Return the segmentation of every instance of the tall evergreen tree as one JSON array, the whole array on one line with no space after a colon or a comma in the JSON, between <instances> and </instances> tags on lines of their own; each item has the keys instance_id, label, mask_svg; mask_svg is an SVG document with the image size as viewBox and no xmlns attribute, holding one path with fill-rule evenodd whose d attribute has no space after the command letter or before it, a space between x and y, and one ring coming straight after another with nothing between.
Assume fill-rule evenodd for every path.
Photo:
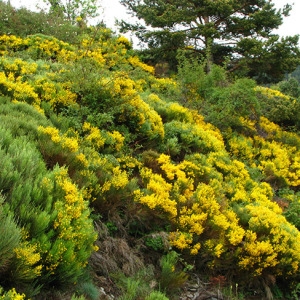
<instances>
[{"instance_id":1,"label":"tall evergreen tree","mask_svg":"<svg viewBox=\"0 0 300 300\"><path fill-rule=\"evenodd\" d=\"M272 34L273 30L278 28L283 22L283 17L288 15L292 7L286 4L283 9L276 9L271 1L265 0L144 0L119 0L136 17L145 22L134 25L124 21L119 23L123 31L133 30L142 42L147 43L149 51L155 56L168 61L172 61L176 55L176 49L187 47L193 54L198 53L207 60L208 72L212 63L222 64L226 59L230 59L231 64L228 68L233 71L237 71L245 75L250 75L260 81L279 81L285 73L294 70L299 62L300 55L297 36L280 39L278 35Z\"/></svg>"}]
</instances>

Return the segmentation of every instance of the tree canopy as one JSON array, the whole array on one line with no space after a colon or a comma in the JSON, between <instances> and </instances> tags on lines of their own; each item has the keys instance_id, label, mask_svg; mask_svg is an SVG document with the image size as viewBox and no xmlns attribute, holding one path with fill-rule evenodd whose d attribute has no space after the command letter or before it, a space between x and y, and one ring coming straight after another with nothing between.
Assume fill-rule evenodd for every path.
<instances>
[{"instance_id":1,"label":"tree canopy","mask_svg":"<svg viewBox=\"0 0 300 300\"><path fill-rule=\"evenodd\" d=\"M194 54L199 54L207 60L209 70L212 63L222 64L227 60L231 62L229 69L253 77L259 81L277 81L282 79L283 74L293 71L299 63L298 36L290 37L280 39L278 35L271 33L283 23L283 17L288 15L292 7L287 4L281 9L276 9L272 1L262 0L219 0L215 1L207 0L196 1L192 0L142 0L121 0L122 4L137 18L145 22L133 24L123 21L119 23L122 31L134 31L140 40L148 45L148 50L161 60L174 61L177 49L186 47Z\"/></svg>"},{"instance_id":2,"label":"tree canopy","mask_svg":"<svg viewBox=\"0 0 300 300\"><path fill-rule=\"evenodd\" d=\"M97 9L98 11L98 0L44 0L46 3L50 5L50 11L56 13L64 15L67 19L67 20L73 22L71 23L75 23L78 21L84 20L88 18L92 18L98 16Z\"/></svg>"}]
</instances>

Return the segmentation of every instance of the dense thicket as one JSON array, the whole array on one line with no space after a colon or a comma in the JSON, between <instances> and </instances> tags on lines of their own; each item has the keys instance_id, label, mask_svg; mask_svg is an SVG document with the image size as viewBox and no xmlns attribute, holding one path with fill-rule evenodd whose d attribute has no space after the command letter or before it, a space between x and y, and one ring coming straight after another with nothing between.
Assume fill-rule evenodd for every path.
<instances>
[{"instance_id":1,"label":"dense thicket","mask_svg":"<svg viewBox=\"0 0 300 300\"><path fill-rule=\"evenodd\" d=\"M0 219L3 225L0 234L0 299L98 299L102 289L120 299L178 299L184 285L195 276L209 284L205 289L211 297L221 293L230 299L246 295L297 297L299 283L300 251L299 194L300 176L299 100L295 82L287 81L270 88L260 86L251 78L232 79L222 67L213 65L207 74L205 65L181 52L178 72L174 78L156 78L154 68L139 60L127 39L99 26L89 28L76 37L76 44L42 34L20 36L4 34L0 35Z\"/></svg>"}]
</instances>

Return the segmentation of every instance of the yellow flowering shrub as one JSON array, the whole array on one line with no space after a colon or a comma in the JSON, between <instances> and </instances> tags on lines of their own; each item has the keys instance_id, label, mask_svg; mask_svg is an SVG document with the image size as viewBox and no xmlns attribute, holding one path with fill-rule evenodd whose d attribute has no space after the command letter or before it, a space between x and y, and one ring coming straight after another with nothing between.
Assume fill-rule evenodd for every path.
<instances>
[{"instance_id":1,"label":"yellow flowering shrub","mask_svg":"<svg viewBox=\"0 0 300 300\"><path fill-rule=\"evenodd\" d=\"M255 87L255 91L260 93L266 96L268 97L266 98L272 99L274 97L279 97L288 101L290 100L290 97L282 93L278 90L275 90L267 87L257 86Z\"/></svg>"},{"instance_id":2,"label":"yellow flowering shrub","mask_svg":"<svg viewBox=\"0 0 300 300\"><path fill-rule=\"evenodd\" d=\"M187 168L191 170L198 167L191 163L184 161L176 165L171 163L170 156L163 154L157 159L158 163L165 176L167 181L172 182L173 186L172 190L172 194L174 198L179 203L184 203L190 199L193 194L194 190L194 181L193 179L194 175L192 172L188 172Z\"/></svg>"},{"instance_id":3,"label":"yellow flowering shrub","mask_svg":"<svg viewBox=\"0 0 300 300\"><path fill-rule=\"evenodd\" d=\"M72 51L73 49L74 48L67 43L59 40L53 37L40 34L36 34L31 36L27 38L28 48L26 51L37 58L48 59L57 59L61 58L59 56L60 52L64 49L65 50Z\"/></svg>"},{"instance_id":4,"label":"yellow flowering shrub","mask_svg":"<svg viewBox=\"0 0 300 300\"><path fill-rule=\"evenodd\" d=\"M131 48L132 46L131 42L124 36L119 36L117 39L117 43L123 44L126 48Z\"/></svg>"},{"instance_id":5,"label":"yellow flowering shrub","mask_svg":"<svg viewBox=\"0 0 300 300\"><path fill-rule=\"evenodd\" d=\"M255 89L257 97L260 101L260 110L262 115L272 121L278 124L288 124L290 121L295 119L294 112L297 108L297 103L296 99L286 95L282 94L280 91L271 89L266 87L256 87Z\"/></svg>"},{"instance_id":6,"label":"yellow flowering shrub","mask_svg":"<svg viewBox=\"0 0 300 300\"><path fill-rule=\"evenodd\" d=\"M112 141L109 143L113 145L114 150L118 152L119 151L121 150L124 144L125 137L119 132L118 131L115 131L111 132L107 132L108 136L110 137Z\"/></svg>"},{"instance_id":7,"label":"yellow flowering shrub","mask_svg":"<svg viewBox=\"0 0 300 300\"><path fill-rule=\"evenodd\" d=\"M32 85L28 84L28 82L23 82L22 78L20 77L15 78L13 73L10 72L7 77L4 72L0 72L0 93L5 96L9 96L14 100L21 102L26 102L30 104L39 106L40 104L40 100Z\"/></svg>"},{"instance_id":8,"label":"yellow flowering shrub","mask_svg":"<svg viewBox=\"0 0 300 300\"><path fill-rule=\"evenodd\" d=\"M169 93L178 91L178 87L176 81L170 78L153 78L151 84L151 90L156 93Z\"/></svg>"},{"instance_id":9,"label":"yellow flowering shrub","mask_svg":"<svg viewBox=\"0 0 300 300\"><path fill-rule=\"evenodd\" d=\"M162 118L164 122L169 122L173 120L177 120L182 122L193 123L194 121L194 116L191 110L188 109L178 103L174 102L166 102L160 99L158 95L152 93L150 94L149 94L145 100L148 104L156 110Z\"/></svg>"},{"instance_id":10,"label":"yellow flowering shrub","mask_svg":"<svg viewBox=\"0 0 300 300\"><path fill-rule=\"evenodd\" d=\"M23 293L21 294L17 292L15 288L13 288L7 292L6 291L3 295L3 290L0 286L0 299L3 300L24 300L26 299L26 295Z\"/></svg>"},{"instance_id":11,"label":"yellow flowering shrub","mask_svg":"<svg viewBox=\"0 0 300 300\"><path fill-rule=\"evenodd\" d=\"M15 277L19 279L19 280L28 281L35 279L41 275L42 265L41 256L39 252L39 248L37 244L32 244L26 241L21 243L18 247L14 249L15 255L15 260L16 258L15 264L17 265Z\"/></svg>"},{"instance_id":12,"label":"yellow flowering shrub","mask_svg":"<svg viewBox=\"0 0 300 300\"><path fill-rule=\"evenodd\" d=\"M17 50L23 47L24 48L28 46L29 40L30 39L23 39L19 37L12 35L7 35L5 34L0 36L0 43L2 47L1 52L0 50L1 55L10 54L8 53L12 50Z\"/></svg>"},{"instance_id":13,"label":"yellow flowering shrub","mask_svg":"<svg viewBox=\"0 0 300 300\"><path fill-rule=\"evenodd\" d=\"M85 122L82 127L83 130L85 134L84 139L84 143L88 145L93 147L98 150L102 148L103 147L105 143L105 139L101 132L99 128L92 126L90 123L86 122Z\"/></svg>"},{"instance_id":14,"label":"yellow flowering shrub","mask_svg":"<svg viewBox=\"0 0 300 300\"><path fill-rule=\"evenodd\" d=\"M147 104L138 94L135 87L135 83L125 72L116 72L112 82L108 81L106 84L108 90L111 94L113 98L118 99L114 107L114 113L116 116L116 121L119 123L126 124L132 132L136 132L151 138L162 138L164 135L164 129L162 120L158 113Z\"/></svg>"},{"instance_id":15,"label":"yellow flowering shrub","mask_svg":"<svg viewBox=\"0 0 300 300\"><path fill-rule=\"evenodd\" d=\"M294 274L298 271L300 260L300 246L298 241L300 236L299 232L294 226L287 222L285 218L279 213L262 205L257 205L249 204L245 208L251 216L249 223L249 228L246 232L245 237L245 243L240 257L239 266L244 269L250 269L256 275L260 275L264 269L267 269L273 267L278 275L287 274Z\"/></svg>"},{"instance_id":16,"label":"yellow flowering shrub","mask_svg":"<svg viewBox=\"0 0 300 300\"><path fill-rule=\"evenodd\" d=\"M15 79L16 79L20 76L35 74L37 71L38 67L37 63L33 62L27 62L18 58L12 60L5 57L0 58L0 69L8 76L9 74L13 74Z\"/></svg>"},{"instance_id":17,"label":"yellow flowering shrub","mask_svg":"<svg viewBox=\"0 0 300 300\"><path fill-rule=\"evenodd\" d=\"M139 58L135 56L131 56L128 58L128 62L134 67L138 67L145 71L151 73L149 74L154 74L154 67L147 65L141 62Z\"/></svg>"},{"instance_id":18,"label":"yellow flowering shrub","mask_svg":"<svg viewBox=\"0 0 300 300\"><path fill-rule=\"evenodd\" d=\"M163 228L170 228L169 237L170 245L188 255L199 256L195 261L208 260L207 264L217 272L231 266L236 274L246 273L255 277L266 273L285 276L299 272L299 231L285 219L298 212L295 203L299 202L298 190L300 182L300 138L295 134L285 132L277 125L264 117L250 119L237 117L243 129L239 132L233 133L231 129L222 134L216 127L207 123L197 110L191 110L173 101L183 96L188 103L204 101L199 93L199 85L187 82L179 86L176 81L169 78L154 78L154 68L143 63L138 57L130 55L131 44L125 37L112 37L110 29L100 28L93 36L84 35L76 47L43 35L31 36L25 39L9 36L0 37L1 52L0 65L0 92L14 101L26 102L37 107L43 107L49 122L38 128L39 134L37 142L45 163L45 172L37 184L42 195L37 201L47 211L35 220L45 219L43 225L44 231L34 240L24 240L14 251L16 262L23 266L19 271L19 275L30 279L49 278L55 282L75 282L86 265L90 255L95 249L96 235L90 215L89 205L106 220L120 209L133 208L128 214L138 214L127 218L135 221L151 215L150 221ZM259 87L255 89L259 98L264 99L265 111L271 114L272 101L293 106L295 101L279 92ZM45 60L37 63L16 58L18 50L25 57ZM6 57L14 51L15 58ZM51 121L63 130L50 125ZM37 228L32 228L32 232L38 232ZM285 206L278 204L282 200Z\"/></svg>"},{"instance_id":19,"label":"yellow flowering shrub","mask_svg":"<svg viewBox=\"0 0 300 300\"><path fill-rule=\"evenodd\" d=\"M185 123L178 121L172 121L164 124L165 130L165 135L166 145L161 146L164 151L168 151L169 146L167 141L175 140L177 141L175 152L184 154L193 152L197 152L206 153L211 151L213 152L217 152L224 149L224 145L223 141L219 139L217 135L211 134L212 130L199 124ZM180 144L177 142L180 141Z\"/></svg>"},{"instance_id":20,"label":"yellow flowering shrub","mask_svg":"<svg viewBox=\"0 0 300 300\"><path fill-rule=\"evenodd\" d=\"M172 185L166 182L161 175L153 173L149 168L145 167L141 169L140 174L145 186L145 190L136 190L134 193L135 197L135 201L146 205L151 209L160 208L172 217L174 217L177 215L177 211L176 206L177 206L176 201L171 199L170 193L172 188Z\"/></svg>"},{"instance_id":21,"label":"yellow flowering shrub","mask_svg":"<svg viewBox=\"0 0 300 300\"><path fill-rule=\"evenodd\" d=\"M67 168L56 168L53 173L55 177L55 183L53 192L56 196L56 200L53 205L54 215L53 227L56 238L51 245L47 244L40 244L40 250L44 258L44 271L60 278L61 281L75 280L87 263L87 261L93 251L96 249L94 245L97 235L94 230L92 221L89 217L90 212L88 207L89 203L83 198L83 192L69 179ZM67 270L68 274L65 273L64 269Z\"/></svg>"},{"instance_id":22,"label":"yellow flowering shrub","mask_svg":"<svg viewBox=\"0 0 300 300\"><path fill-rule=\"evenodd\" d=\"M53 108L56 108L60 106L67 106L76 103L77 97L77 95L69 90L68 86L64 84L58 84L51 80L50 80L49 76L47 77L42 77L44 78L39 77L32 83L34 88L34 89L39 96L39 97L42 101L49 102Z\"/></svg>"},{"instance_id":23,"label":"yellow flowering shrub","mask_svg":"<svg viewBox=\"0 0 300 300\"><path fill-rule=\"evenodd\" d=\"M101 189L102 189L102 193L103 192L110 190L112 188L117 189L121 189L125 187L129 182L128 176L126 172L127 171L122 171L119 166L115 167L114 167L112 171L111 177L110 179L105 181Z\"/></svg>"},{"instance_id":24,"label":"yellow flowering shrub","mask_svg":"<svg viewBox=\"0 0 300 300\"><path fill-rule=\"evenodd\" d=\"M57 128L53 127L44 127L40 126L38 129L40 133L50 138L52 142L62 147L62 149L68 150L69 152L74 153L78 151L79 149L78 139L75 137L70 138L67 134L61 134Z\"/></svg>"},{"instance_id":25,"label":"yellow flowering shrub","mask_svg":"<svg viewBox=\"0 0 300 300\"><path fill-rule=\"evenodd\" d=\"M253 276L259 276L266 270L272 269L273 274L296 274L299 262L298 247L296 242L299 237L299 233L282 215L282 210L272 199L274 195L271 186L264 182L260 183L253 181L245 166L242 162L230 159L224 151L206 154L205 165L197 165L191 160L178 163L172 163L169 156L161 155L157 160L166 180L164 191L160 190L160 194L167 199L174 199L177 204L177 219L169 219L177 229L169 234L170 242L172 246L182 251L188 251L192 255L210 255L209 267L217 268L221 265L230 264L236 264L242 270L246 270ZM197 180L198 176L202 177L206 171L211 174L207 184L199 182L195 190L193 186ZM154 209L160 202L158 197L148 197L144 203ZM183 197L186 190L177 188L188 181L191 183L187 197ZM290 268L288 260L294 262ZM222 174L220 177L212 174ZM281 259L288 256L287 260ZM179 196L175 193L179 190Z\"/></svg>"}]
</instances>

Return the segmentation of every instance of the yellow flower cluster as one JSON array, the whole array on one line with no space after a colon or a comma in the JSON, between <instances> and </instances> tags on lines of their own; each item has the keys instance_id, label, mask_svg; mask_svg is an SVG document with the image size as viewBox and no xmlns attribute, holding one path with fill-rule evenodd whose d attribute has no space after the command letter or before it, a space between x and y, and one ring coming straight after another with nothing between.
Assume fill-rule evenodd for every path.
<instances>
[{"instance_id":1,"label":"yellow flower cluster","mask_svg":"<svg viewBox=\"0 0 300 300\"><path fill-rule=\"evenodd\" d=\"M273 134L279 131L280 131L280 127L274 123L269 121L267 118L263 117L261 117L259 123L260 127L270 136L275 135Z\"/></svg>"},{"instance_id":2,"label":"yellow flower cluster","mask_svg":"<svg viewBox=\"0 0 300 300\"><path fill-rule=\"evenodd\" d=\"M171 232L169 238L171 242L172 246L173 246L181 250L183 250L191 247L191 245L193 241L192 235L188 233L177 231L175 232ZM197 244L197 246L195 249L199 248L200 250L200 244ZM197 252L193 254L197 254L199 252Z\"/></svg>"},{"instance_id":3,"label":"yellow flower cluster","mask_svg":"<svg viewBox=\"0 0 300 300\"><path fill-rule=\"evenodd\" d=\"M128 62L134 67L138 67L145 71L151 73L149 74L154 74L154 67L148 65L141 62L137 56L131 56L128 58Z\"/></svg>"},{"instance_id":4,"label":"yellow flower cluster","mask_svg":"<svg viewBox=\"0 0 300 300\"><path fill-rule=\"evenodd\" d=\"M122 148L124 144L125 137L119 132L118 131L114 131L112 132L108 132L108 134L113 140L114 148L116 151L120 151Z\"/></svg>"},{"instance_id":5,"label":"yellow flower cluster","mask_svg":"<svg viewBox=\"0 0 300 300\"><path fill-rule=\"evenodd\" d=\"M82 165L83 167L87 168L89 166L89 162L86 157L83 153L78 153L80 154L76 155L77 162L78 160Z\"/></svg>"},{"instance_id":6,"label":"yellow flower cluster","mask_svg":"<svg viewBox=\"0 0 300 300\"><path fill-rule=\"evenodd\" d=\"M294 140L295 146L300 139L292 133L283 132L278 125L275 124L262 117L259 123L260 128L267 134L265 138L258 135L251 137L247 137L240 135L233 135L228 142L231 154L247 163L251 167L261 171L264 175L267 181L274 185L279 180L281 185L298 186L300 185L300 155L297 147L282 143L281 140Z\"/></svg>"},{"instance_id":7,"label":"yellow flower cluster","mask_svg":"<svg viewBox=\"0 0 300 300\"><path fill-rule=\"evenodd\" d=\"M34 74L37 72L38 65L36 63L32 62L27 62L18 58L17 59L9 60L7 58L3 57L0 60L0 65L5 73L7 75L11 73L14 74L15 79L20 76Z\"/></svg>"},{"instance_id":8,"label":"yellow flower cluster","mask_svg":"<svg viewBox=\"0 0 300 300\"><path fill-rule=\"evenodd\" d=\"M249 204L246 208L251 215L249 222L249 230L246 231L243 251L240 260L239 265L243 268L253 268L256 275L260 275L263 269L276 266L279 274L286 268L287 261L294 262L289 265L289 273L294 274L298 271L300 260L300 247L299 243L300 233L294 226L287 222L285 218L280 213L261 205L253 205Z\"/></svg>"},{"instance_id":9,"label":"yellow flower cluster","mask_svg":"<svg viewBox=\"0 0 300 300\"><path fill-rule=\"evenodd\" d=\"M15 100L21 102L26 102L30 104L35 104L39 106L40 102L40 100L37 94L32 86L26 82L23 82L21 77L17 77L16 80L13 73L9 73L7 77L4 72L0 72L0 85L3 87L1 91L4 95L10 96Z\"/></svg>"},{"instance_id":10,"label":"yellow flower cluster","mask_svg":"<svg viewBox=\"0 0 300 300\"><path fill-rule=\"evenodd\" d=\"M174 198L181 203L185 203L193 195L194 189L194 185L193 174L189 172L190 176L188 176L185 172L186 167L193 168L197 167L191 163L184 161L181 163L176 165L171 163L170 156L162 154L157 160L166 177L168 181L173 181L172 193Z\"/></svg>"},{"instance_id":11,"label":"yellow flower cluster","mask_svg":"<svg viewBox=\"0 0 300 300\"><path fill-rule=\"evenodd\" d=\"M270 99L275 97L279 97L288 101L291 99L290 97L280 92L280 91L268 88L267 87L257 86L256 88L255 86L255 91L260 93L266 96Z\"/></svg>"},{"instance_id":12,"label":"yellow flower cluster","mask_svg":"<svg viewBox=\"0 0 300 300\"><path fill-rule=\"evenodd\" d=\"M53 273L59 264L69 263L75 265L72 267L81 268L86 265L91 252L94 251L94 243L97 237L97 235L94 230L92 222L89 218L88 202L84 200L82 191L78 190L77 186L71 181L66 168L55 169L55 182L59 192L60 196L53 205L56 213L56 217L54 222L53 227L57 235L57 238L52 246L51 251L47 252L47 270ZM76 256L77 251L81 251L84 249L85 252L79 257Z\"/></svg>"},{"instance_id":13,"label":"yellow flower cluster","mask_svg":"<svg viewBox=\"0 0 300 300\"><path fill-rule=\"evenodd\" d=\"M84 138L84 142L88 143L86 144L93 147L99 150L100 149L104 146L105 142L105 139L101 133L100 129L91 125L90 123L86 122L85 122L82 127L83 130L86 134Z\"/></svg>"},{"instance_id":14,"label":"yellow flower cluster","mask_svg":"<svg viewBox=\"0 0 300 300\"><path fill-rule=\"evenodd\" d=\"M156 92L165 92L170 91L168 92L174 91L178 91L178 87L176 81L170 78L155 78L154 80L153 78L153 83L151 85L151 89Z\"/></svg>"},{"instance_id":15,"label":"yellow flower cluster","mask_svg":"<svg viewBox=\"0 0 300 300\"><path fill-rule=\"evenodd\" d=\"M104 192L110 190L111 188L118 189L116 190L124 188L129 182L128 176L126 172L127 171L122 171L119 166L115 167L114 167L112 171L112 177L103 184L102 188L102 192Z\"/></svg>"},{"instance_id":16,"label":"yellow flower cluster","mask_svg":"<svg viewBox=\"0 0 300 300\"><path fill-rule=\"evenodd\" d=\"M149 168L145 167L141 169L140 174L142 178L145 183L146 187L145 191L137 190L135 192L135 201L142 203L149 207L151 209L159 208L170 215L171 219L177 215L177 206L176 201L171 199L170 192L172 188L172 185L168 183L163 179L161 175L153 173Z\"/></svg>"},{"instance_id":17,"label":"yellow flower cluster","mask_svg":"<svg viewBox=\"0 0 300 300\"><path fill-rule=\"evenodd\" d=\"M56 144L58 144L64 149L68 150L69 152L74 153L78 151L79 149L78 139L75 137L70 138L65 134L61 134L57 128L48 126L49 127L45 127L39 126L38 131L45 135L50 137L51 141Z\"/></svg>"},{"instance_id":18,"label":"yellow flower cluster","mask_svg":"<svg viewBox=\"0 0 300 300\"><path fill-rule=\"evenodd\" d=\"M93 49L93 51L92 51L88 49L84 51L77 56L81 57L85 57L86 56L91 58L101 66L103 66L104 65L106 61L102 54L102 52L100 48L96 48L98 49Z\"/></svg>"},{"instance_id":19,"label":"yellow flower cluster","mask_svg":"<svg viewBox=\"0 0 300 300\"><path fill-rule=\"evenodd\" d=\"M37 245L33 244L29 244L29 242L22 242L19 247L14 249L16 256L17 263L19 276L27 279L28 280L33 279L41 275L42 265L40 264L41 262L41 256L39 252L38 253L38 249Z\"/></svg>"},{"instance_id":20,"label":"yellow flower cluster","mask_svg":"<svg viewBox=\"0 0 300 300\"><path fill-rule=\"evenodd\" d=\"M23 294L16 293L18 292L14 289L16 288L13 288L7 292L3 295L0 295L0 300L24 300L26 299L26 295L22 293ZM2 289L0 289L0 293L2 294Z\"/></svg>"},{"instance_id":21,"label":"yellow flower cluster","mask_svg":"<svg viewBox=\"0 0 300 300\"><path fill-rule=\"evenodd\" d=\"M56 180L57 184L59 185L63 192L64 197L64 201L56 201L55 205L58 212L58 219L56 222L54 227L57 228L60 226L61 233L59 237L68 239L71 238L68 234L69 229L68 227L72 219L78 219L81 215L87 208L87 203L85 202L81 193L77 188L75 184L71 182L71 181L68 177L67 173L67 169L62 169L57 173Z\"/></svg>"},{"instance_id":22,"label":"yellow flower cluster","mask_svg":"<svg viewBox=\"0 0 300 300\"><path fill-rule=\"evenodd\" d=\"M141 167L142 166L141 162L137 159L131 156L124 155L126 156L122 156L117 159L120 164L120 167L121 165L123 169L133 169L137 167Z\"/></svg>"},{"instance_id":23,"label":"yellow flower cluster","mask_svg":"<svg viewBox=\"0 0 300 300\"><path fill-rule=\"evenodd\" d=\"M73 93L66 87L64 85L55 83L50 80L46 77L42 78L39 78L35 80L33 84L35 92L38 93L41 100L48 102L55 108L58 105L63 105L65 106L70 105L76 103L77 95Z\"/></svg>"},{"instance_id":24,"label":"yellow flower cluster","mask_svg":"<svg viewBox=\"0 0 300 300\"><path fill-rule=\"evenodd\" d=\"M137 91L135 89L135 82L131 79L129 78L127 73L125 72L116 72L114 76L113 83L113 92L115 96L120 96L125 98L126 99L131 98L131 97L136 95L137 93Z\"/></svg>"},{"instance_id":25,"label":"yellow flower cluster","mask_svg":"<svg viewBox=\"0 0 300 300\"><path fill-rule=\"evenodd\" d=\"M26 45L28 45L29 40L28 39L24 39L24 41L22 38L12 35L1 35L0 38L0 45L4 46L6 50L1 50L0 53L2 55L4 55L8 53L8 50L13 49L17 49L21 46Z\"/></svg>"},{"instance_id":26,"label":"yellow flower cluster","mask_svg":"<svg viewBox=\"0 0 300 300\"><path fill-rule=\"evenodd\" d=\"M161 118L157 112L155 110L151 109L149 105L145 102L144 102L139 96L132 99L131 98L130 104L134 107L136 111L136 115L138 116L139 120L139 124L140 126L148 124L150 125L150 130L147 130L147 135L151 136L152 137L159 136L163 138L165 133L163 123Z\"/></svg>"},{"instance_id":27,"label":"yellow flower cluster","mask_svg":"<svg viewBox=\"0 0 300 300\"><path fill-rule=\"evenodd\" d=\"M118 43L125 45L127 48L131 48L132 46L131 42L124 36L119 36L117 40L117 44Z\"/></svg>"},{"instance_id":28,"label":"yellow flower cluster","mask_svg":"<svg viewBox=\"0 0 300 300\"><path fill-rule=\"evenodd\" d=\"M176 119L185 122L192 123L194 122L194 118L192 112L186 108L181 105L180 105L177 103L170 103L167 105L167 109L170 114L171 114L173 119Z\"/></svg>"}]
</instances>

